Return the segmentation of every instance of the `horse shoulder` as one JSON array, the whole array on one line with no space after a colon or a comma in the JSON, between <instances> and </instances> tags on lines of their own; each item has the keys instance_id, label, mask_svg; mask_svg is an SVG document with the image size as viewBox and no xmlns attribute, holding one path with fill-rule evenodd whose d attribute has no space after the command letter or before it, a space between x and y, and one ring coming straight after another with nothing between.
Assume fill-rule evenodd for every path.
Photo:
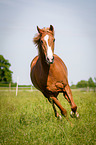
<instances>
[{"instance_id":1,"label":"horse shoulder","mask_svg":"<svg viewBox=\"0 0 96 145\"><path fill-rule=\"evenodd\" d=\"M38 87L35 74L36 71L35 70L36 67L35 67L38 60L39 56L37 56L32 60L31 64L31 68L30 73L31 80L33 84L37 89Z\"/></svg>"},{"instance_id":2,"label":"horse shoulder","mask_svg":"<svg viewBox=\"0 0 96 145\"><path fill-rule=\"evenodd\" d=\"M62 67L64 71L66 74L66 76L68 76L68 72L67 68L65 64L61 58L55 54L54 56L56 61L56 62L60 62L58 63L60 67Z\"/></svg>"},{"instance_id":3,"label":"horse shoulder","mask_svg":"<svg viewBox=\"0 0 96 145\"><path fill-rule=\"evenodd\" d=\"M36 63L38 59L38 56L37 56L32 60L31 65L31 70L33 68Z\"/></svg>"},{"instance_id":4,"label":"horse shoulder","mask_svg":"<svg viewBox=\"0 0 96 145\"><path fill-rule=\"evenodd\" d=\"M53 90L58 91L56 90L61 91L64 87L64 86L68 84L68 80L67 76L68 74L66 65L64 63L61 58L60 58L56 55L54 55L54 63L51 65L50 66L49 73L47 81L47 89L51 91L55 91Z\"/></svg>"}]
</instances>

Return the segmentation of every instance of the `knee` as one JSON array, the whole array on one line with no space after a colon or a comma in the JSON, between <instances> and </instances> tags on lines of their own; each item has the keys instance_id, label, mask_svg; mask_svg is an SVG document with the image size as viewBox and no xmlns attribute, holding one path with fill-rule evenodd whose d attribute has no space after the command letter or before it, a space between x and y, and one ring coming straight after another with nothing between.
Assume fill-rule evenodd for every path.
<instances>
[{"instance_id":1,"label":"knee","mask_svg":"<svg viewBox=\"0 0 96 145\"><path fill-rule=\"evenodd\" d=\"M71 107L71 110L75 113L77 109L77 108L76 104L75 106Z\"/></svg>"},{"instance_id":2,"label":"knee","mask_svg":"<svg viewBox=\"0 0 96 145\"><path fill-rule=\"evenodd\" d=\"M61 112L62 115L66 117L67 116L67 112L64 108Z\"/></svg>"},{"instance_id":3,"label":"knee","mask_svg":"<svg viewBox=\"0 0 96 145\"><path fill-rule=\"evenodd\" d=\"M51 103L53 103L53 99L51 98L52 97L48 98L48 101Z\"/></svg>"}]
</instances>

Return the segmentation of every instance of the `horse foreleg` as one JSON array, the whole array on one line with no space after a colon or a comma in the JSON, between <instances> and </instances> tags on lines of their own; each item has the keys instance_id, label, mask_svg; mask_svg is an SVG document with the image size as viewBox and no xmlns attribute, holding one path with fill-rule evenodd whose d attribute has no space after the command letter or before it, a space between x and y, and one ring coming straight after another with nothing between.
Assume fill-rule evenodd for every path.
<instances>
[{"instance_id":1,"label":"horse foreleg","mask_svg":"<svg viewBox=\"0 0 96 145\"><path fill-rule=\"evenodd\" d=\"M57 113L55 106L55 103L57 107L61 110L61 114L65 116L67 116L67 111L65 110L57 99L58 98L52 97L50 97L53 103L53 107L55 114L56 112L56 114L58 118L58 114L59 116L60 118L60 115Z\"/></svg>"},{"instance_id":2,"label":"horse foreleg","mask_svg":"<svg viewBox=\"0 0 96 145\"><path fill-rule=\"evenodd\" d=\"M55 104L52 98L49 98L49 101L52 105L55 115L55 117L62 119L62 118L59 114L56 109Z\"/></svg>"},{"instance_id":3,"label":"horse foreleg","mask_svg":"<svg viewBox=\"0 0 96 145\"><path fill-rule=\"evenodd\" d=\"M55 116L56 117L62 119L62 118L57 111L55 105L54 101L52 105L54 110Z\"/></svg>"},{"instance_id":4,"label":"horse foreleg","mask_svg":"<svg viewBox=\"0 0 96 145\"><path fill-rule=\"evenodd\" d=\"M72 109L71 114L71 115L73 118L76 114L76 117L79 117L79 114L77 112L77 106L74 102L71 90L68 84L66 87L65 85L65 91L63 93L64 96L70 104L71 106L71 111Z\"/></svg>"}]
</instances>

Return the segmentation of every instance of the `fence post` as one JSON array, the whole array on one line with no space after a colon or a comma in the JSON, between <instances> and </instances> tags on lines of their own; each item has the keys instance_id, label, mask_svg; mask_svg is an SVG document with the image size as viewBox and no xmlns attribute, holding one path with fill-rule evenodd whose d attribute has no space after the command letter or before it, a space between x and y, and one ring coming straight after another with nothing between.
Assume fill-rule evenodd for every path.
<instances>
[{"instance_id":1,"label":"fence post","mask_svg":"<svg viewBox=\"0 0 96 145\"><path fill-rule=\"evenodd\" d=\"M16 91L16 95L17 97L18 89L18 78L17 76L17 82Z\"/></svg>"},{"instance_id":2,"label":"fence post","mask_svg":"<svg viewBox=\"0 0 96 145\"><path fill-rule=\"evenodd\" d=\"M87 92L89 92L89 87L87 87Z\"/></svg>"},{"instance_id":3,"label":"fence post","mask_svg":"<svg viewBox=\"0 0 96 145\"><path fill-rule=\"evenodd\" d=\"M9 84L9 91L11 91L11 81Z\"/></svg>"},{"instance_id":4,"label":"fence post","mask_svg":"<svg viewBox=\"0 0 96 145\"><path fill-rule=\"evenodd\" d=\"M96 91L96 86L95 88L95 93Z\"/></svg>"}]
</instances>

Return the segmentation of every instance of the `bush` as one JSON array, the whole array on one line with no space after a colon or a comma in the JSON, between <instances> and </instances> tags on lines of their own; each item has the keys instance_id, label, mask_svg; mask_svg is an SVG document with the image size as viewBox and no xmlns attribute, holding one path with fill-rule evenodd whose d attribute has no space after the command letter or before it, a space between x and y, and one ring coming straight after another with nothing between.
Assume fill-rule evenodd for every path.
<instances>
[{"instance_id":1,"label":"bush","mask_svg":"<svg viewBox=\"0 0 96 145\"><path fill-rule=\"evenodd\" d=\"M84 88L88 86L88 82L84 80L81 80L81 81L77 83L76 87L79 88Z\"/></svg>"}]
</instances>

